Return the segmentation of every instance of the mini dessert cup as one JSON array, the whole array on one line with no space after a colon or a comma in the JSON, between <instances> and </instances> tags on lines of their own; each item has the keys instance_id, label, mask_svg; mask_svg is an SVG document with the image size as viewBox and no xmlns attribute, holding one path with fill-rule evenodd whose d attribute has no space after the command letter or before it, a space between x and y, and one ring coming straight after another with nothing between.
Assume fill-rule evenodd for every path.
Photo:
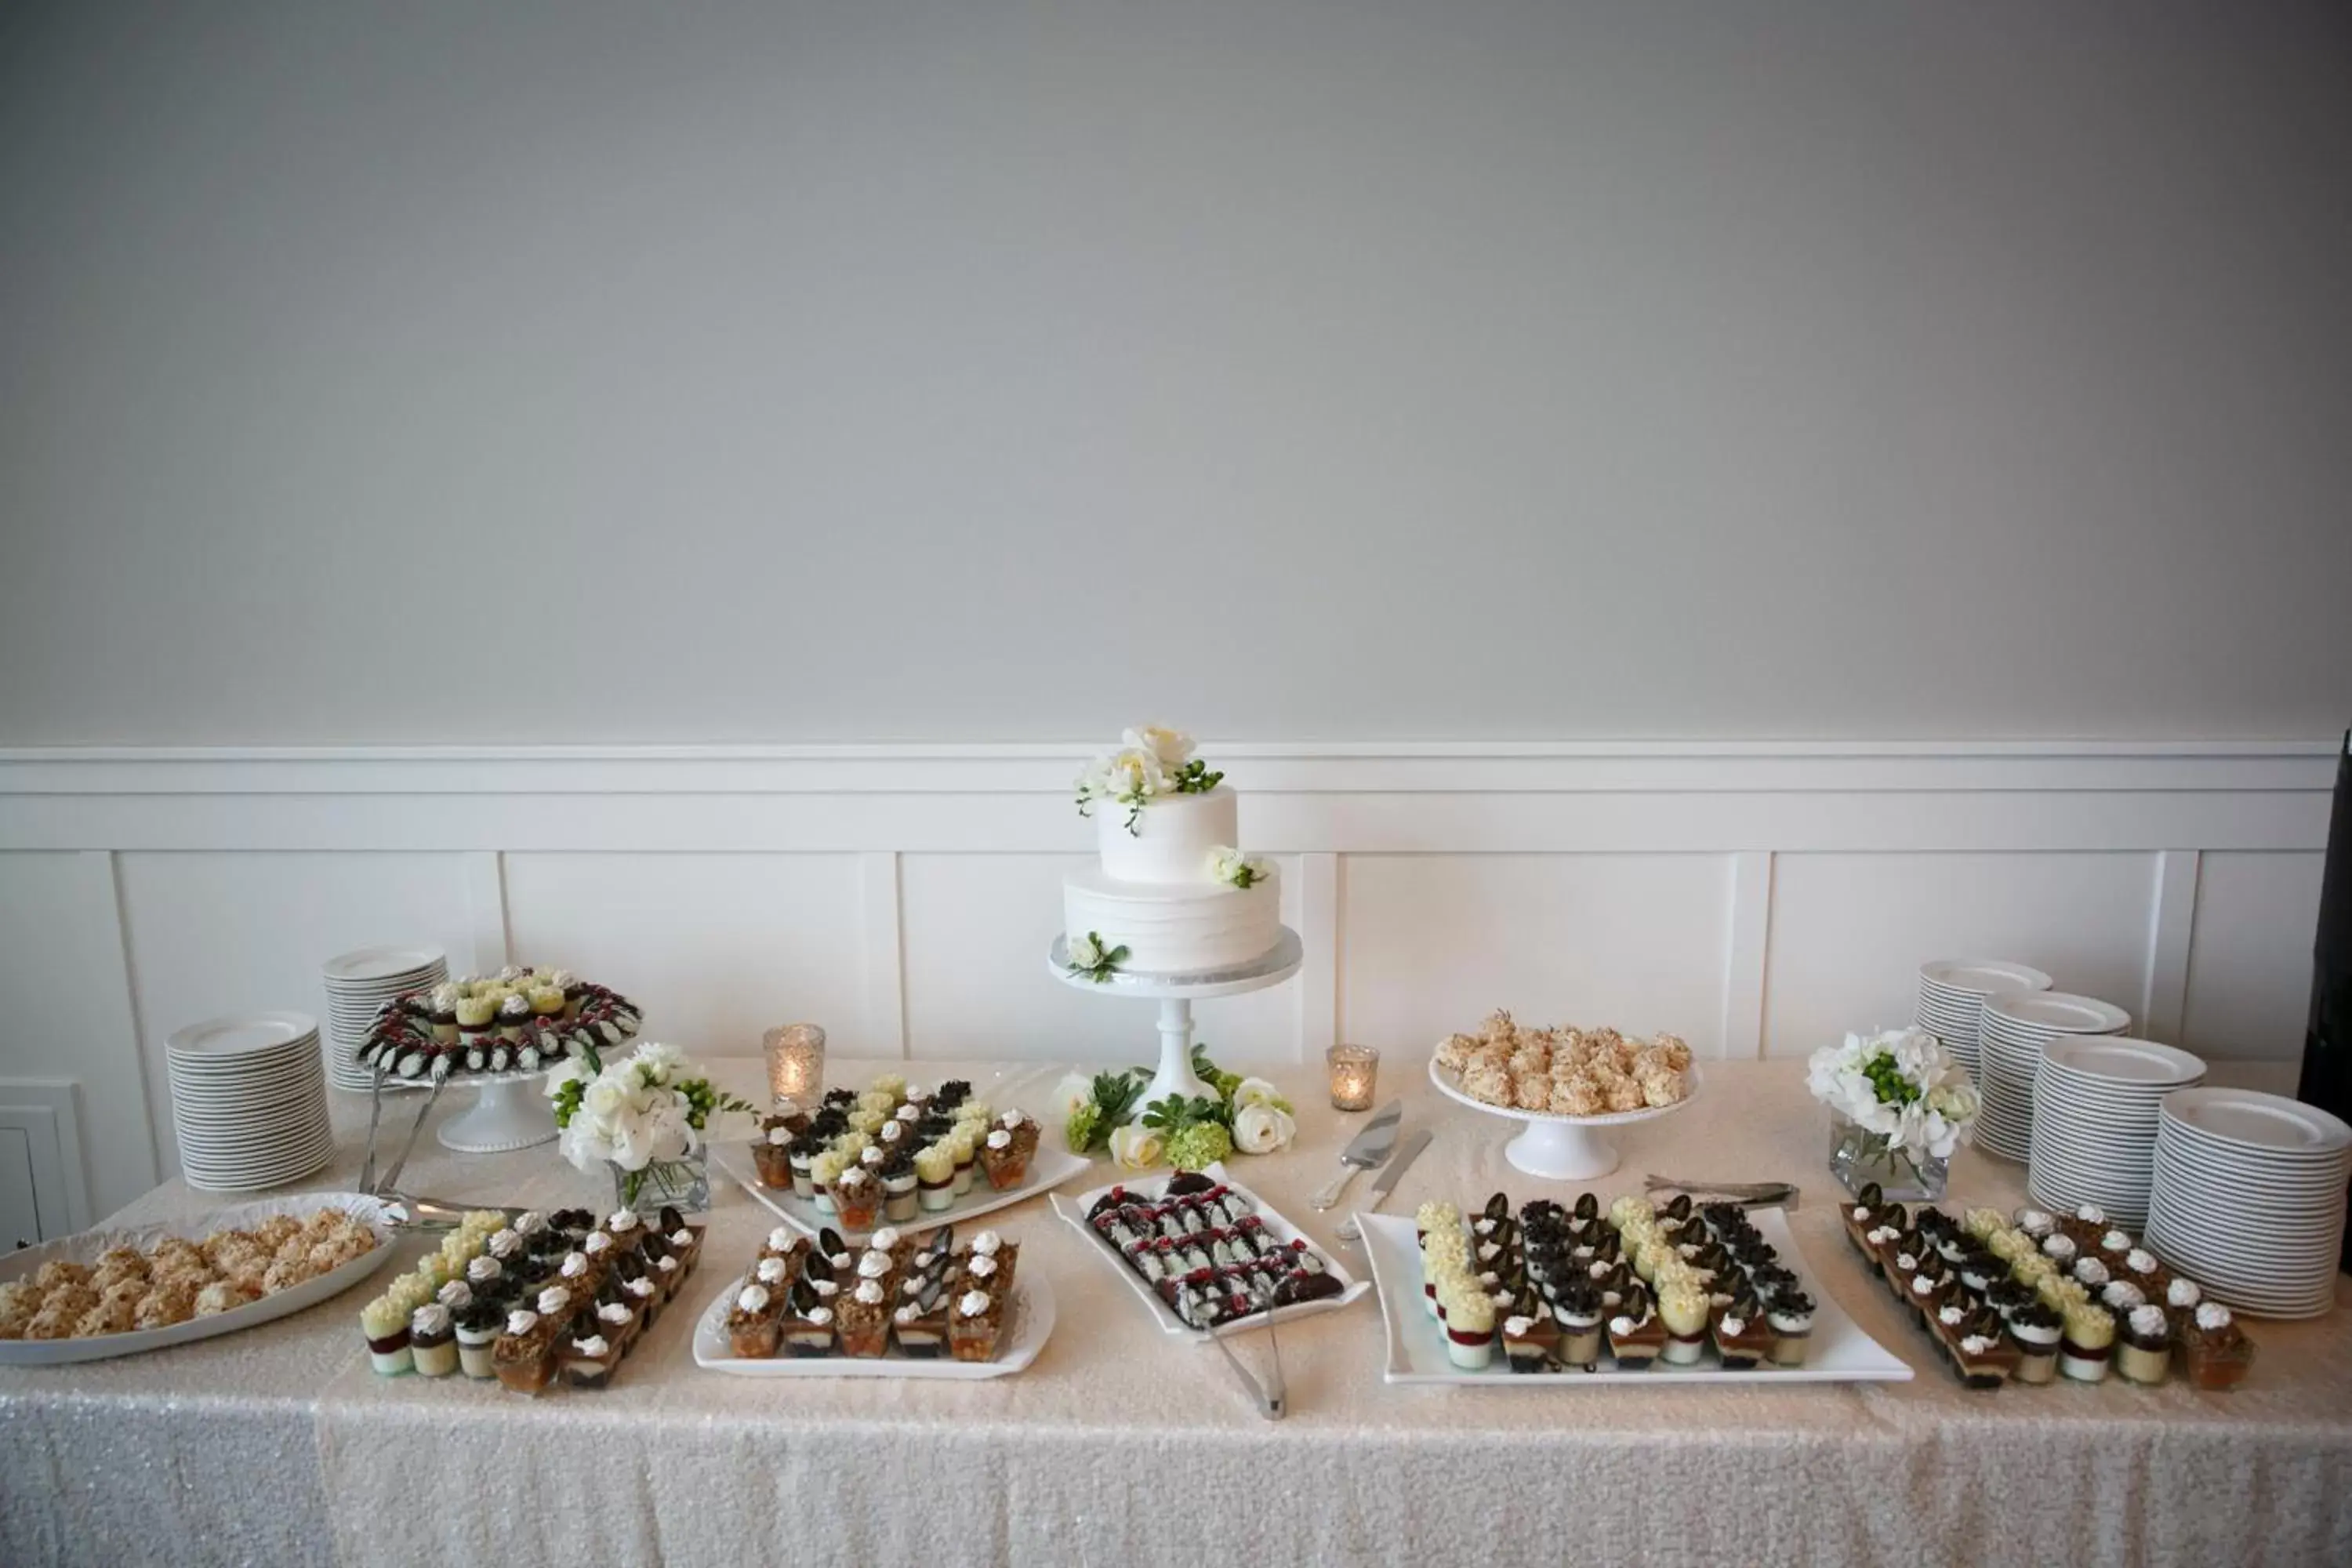
<instances>
[{"instance_id":1,"label":"mini dessert cup","mask_svg":"<svg viewBox=\"0 0 2352 1568\"><path fill-rule=\"evenodd\" d=\"M817 1151L807 1144L806 1140L796 1140L788 1152L787 1163L792 1189L796 1195L805 1200L813 1200L817 1194L812 1175L812 1166Z\"/></svg>"},{"instance_id":2,"label":"mini dessert cup","mask_svg":"<svg viewBox=\"0 0 2352 1568\"><path fill-rule=\"evenodd\" d=\"M499 1383L510 1391L535 1395L544 1390L554 1377L553 1331L538 1314L528 1310L519 1310L509 1314L506 1328L493 1346L493 1367Z\"/></svg>"},{"instance_id":3,"label":"mini dessert cup","mask_svg":"<svg viewBox=\"0 0 2352 1568\"><path fill-rule=\"evenodd\" d=\"M914 1167L918 1180L918 1212L935 1213L950 1208L954 1200L954 1159L952 1150L944 1144L935 1143L919 1152L914 1158Z\"/></svg>"},{"instance_id":4,"label":"mini dessert cup","mask_svg":"<svg viewBox=\"0 0 2352 1568\"><path fill-rule=\"evenodd\" d=\"M988 1362L995 1359L1003 1321L1002 1297L982 1290L970 1289L958 1297L949 1315L948 1342L953 1359L967 1362Z\"/></svg>"},{"instance_id":5,"label":"mini dessert cup","mask_svg":"<svg viewBox=\"0 0 2352 1568\"><path fill-rule=\"evenodd\" d=\"M2218 1391L2234 1387L2247 1377L2255 1355L2255 1345L2236 1326L2230 1310L2217 1302L2201 1301L2190 1311L2189 1326L2178 1336L2186 1373L2194 1387Z\"/></svg>"},{"instance_id":6,"label":"mini dessert cup","mask_svg":"<svg viewBox=\"0 0 2352 1568\"><path fill-rule=\"evenodd\" d=\"M2068 1309L2063 1312L2063 1331L2058 1361L2060 1373L2070 1380L2097 1384L2106 1379L2113 1357L2116 1319L2103 1308L2082 1306Z\"/></svg>"},{"instance_id":7,"label":"mini dessert cup","mask_svg":"<svg viewBox=\"0 0 2352 1568\"><path fill-rule=\"evenodd\" d=\"M1660 1356L1666 1342L1667 1333L1645 1290L1636 1285L1626 1292L1618 1310L1606 1323L1610 1351L1621 1370L1647 1370Z\"/></svg>"},{"instance_id":8,"label":"mini dessert cup","mask_svg":"<svg viewBox=\"0 0 2352 1568\"><path fill-rule=\"evenodd\" d=\"M1496 1314L1492 1299L1472 1281L1464 1284L1457 1277L1442 1299L1448 1358L1451 1363L1465 1370L1483 1370L1492 1363Z\"/></svg>"},{"instance_id":9,"label":"mini dessert cup","mask_svg":"<svg viewBox=\"0 0 2352 1568\"><path fill-rule=\"evenodd\" d=\"M1700 1362L1709 1333L1709 1302L1705 1293L1691 1287L1672 1287L1660 1293L1656 1309L1667 1333L1661 1355L1668 1364L1687 1365Z\"/></svg>"},{"instance_id":10,"label":"mini dessert cup","mask_svg":"<svg viewBox=\"0 0 2352 1568\"><path fill-rule=\"evenodd\" d=\"M782 1296L753 1282L740 1289L726 1318L731 1354L742 1359L772 1359L778 1354L782 1325Z\"/></svg>"},{"instance_id":11,"label":"mini dessert cup","mask_svg":"<svg viewBox=\"0 0 2352 1568\"><path fill-rule=\"evenodd\" d=\"M759 1185L772 1190L791 1189L794 1181L790 1152L794 1138L790 1130L780 1124L766 1130L752 1144L753 1162Z\"/></svg>"},{"instance_id":12,"label":"mini dessert cup","mask_svg":"<svg viewBox=\"0 0 2352 1568\"><path fill-rule=\"evenodd\" d=\"M1754 1368L1772 1348L1775 1337L1759 1304L1750 1300L1737 1300L1713 1321L1712 1338L1725 1370L1747 1370Z\"/></svg>"},{"instance_id":13,"label":"mini dessert cup","mask_svg":"<svg viewBox=\"0 0 2352 1568\"><path fill-rule=\"evenodd\" d=\"M649 1331L660 1315L666 1299L657 1282L649 1276L643 1274L622 1280L621 1292L636 1310L640 1333Z\"/></svg>"},{"instance_id":14,"label":"mini dessert cup","mask_svg":"<svg viewBox=\"0 0 2352 1568\"><path fill-rule=\"evenodd\" d=\"M919 1177L911 1160L901 1154L886 1163L882 1182L884 1193L884 1215L889 1222L899 1223L914 1220L919 1212L920 1203Z\"/></svg>"},{"instance_id":15,"label":"mini dessert cup","mask_svg":"<svg viewBox=\"0 0 2352 1568\"><path fill-rule=\"evenodd\" d=\"M505 1314L496 1303L478 1300L457 1315L455 1332L460 1371L468 1378L486 1381L496 1375L492 1353Z\"/></svg>"},{"instance_id":16,"label":"mini dessert cup","mask_svg":"<svg viewBox=\"0 0 2352 1568\"><path fill-rule=\"evenodd\" d=\"M979 1152L982 1173L994 1191L1009 1191L1026 1182L1029 1166L1038 1146L1041 1134L1038 1124L1019 1111L1007 1112L1003 1123L989 1131Z\"/></svg>"},{"instance_id":17,"label":"mini dessert cup","mask_svg":"<svg viewBox=\"0 0 2352 1568\"><path fill-rule=\"evenodd\" d=\"M1980 1390L1996 1388L2008 1380L2019 1359L2019 1353L1994 1327L1991 1331L1973 1331L1963 1335L1950 1347L1956 1368L1965 1386Z\"/></svg>"},{"instance_id":18,"label":"mini dessert cup","mask_svg":"<svg viewBox=\"0 0 2352 1568\"><path fill-rule=\"evenodd\" d=\"M583 1336L566 1336L556 1357L563 1381L572 1386L585 1388L606 1387L621 1353L605 1334L593 1333Z\"/></svg>"},{"instance_id":19,"label":"mini dessert cup","mask_svg":"<svg viewBox=\"0 0 2352 1568\"><path fill-rule=\"evenodd\" d=\"M1773 1336L1769 1358L1775 1366L1798 1367L1806 1363L1813 1325L1815 1304L1803 1292L1791 1290L1776 1297L1766 1311L1765 1321Z\"/></svg>"},{"instance_id":20,"label":"mini dessert cup","mask_svg":"<svg viewBox=\"0 0 2352 1568\"><path fill-rule=\"evenodd\" d=\"M1502 1340L1507 1365L1514 1373L1534 1373L1550 1371L1554 1353L1560 1344L1560 1331L1546 1313L1514 1314L1502 1321Z\"/></svg>"},{"instance_id":21,"label":"mini dessert cup","mask_svg":"<svg viewBox=\"0 0 2352 1568\"><path fill-rule=\"evenodd\" d=\"M2115 1361L2116 1373L2132 1383L2151 1386L2162 1384L2168 1374L2173 1348L2170 1322L2162 1308L2145 1303L2133 1309L2117 1329Z\"/></svg>"},{"instance_id":22,"label":"mini dessert cup","mask_svg":"<svg viewBox=\"0 0 2352 1568\"><path fill-rule=\"evenodd\" d=\"M2018 1310L2008 1317L2008 1329L2019 1352L2019 1360L2011 1375L2018 1383L2039 1385L2052 1383L2056 1377L2063 1331L2063 1321L2060 1312L2038 1301Z\"/></svg>"},{"instance_id":23,"label":"mini dessert cup","mask_svg":"<svg viewBox=\"0 0 2352 1568\"><path fill-rule=\"evenodd\" d=\"M845 1226L850 1229L863 1231L871 1230L879 1222L884 1197L882 1183L869 1168L861 1165L844 1172L833 1188L835 1207Z\"/></svg>"},{"instance_id":24,"label":"mini dessert cup","mask_svg":"<svg viewBox=\"0 0 2352 1568\"><path fill-rule=\"evenodd\" d=\"M957 1134L950 1141L953 1160L952 1195L961 1196L970 1192L975 1181L977 1160L977 1141Z\"/></svg>"},{"instance_id":25,"label":"mini dessert cup","mask_svg":"<svg viewBox=\"0 0 2352 1568\"><path fill-rule=\"evenodd\" d=\"M454 1315L447 1307L436 1300L415 1310L410 1321L410 1344L414 1369L424 1377L449 1376L458 1371L459 1356L456 1342Z\"/></svg>"},{"instance_id":26,"label":"mini dessert cup","mask_svg":"<svg viewBox=\"0 0 2352 1568\"><path fill-rule=\"evenodd\" d=\"M1596 1367L1601 1352L1604 1331L1604 1311L1598 1288L1588 1279L1572 1279L1560 1289L1552 1306L1559 1338L1556 1355L1564 1366L1587 1370Z\"/></svg>"},{"instance_id":27,"label":"mini dessert cup","mask_svg":"<svg viewBox=\"0 0 2352 1568\"><path fill-rule=\"evenodd\" d=\"M884 1279L864 1278L837 1300L837 1343L842 1355L859 1358L878 1358L886 1352L893 1321L891 1292Z\"/></svg>"}]
</instances>

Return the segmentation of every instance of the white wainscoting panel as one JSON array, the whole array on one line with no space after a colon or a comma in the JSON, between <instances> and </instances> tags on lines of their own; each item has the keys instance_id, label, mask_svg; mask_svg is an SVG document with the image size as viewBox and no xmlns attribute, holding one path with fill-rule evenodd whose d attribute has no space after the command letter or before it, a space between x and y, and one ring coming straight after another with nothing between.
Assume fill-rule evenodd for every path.
<instances>
[{"instance_id":1,"label":"white wainscoting panel","mask_svg":"<svg viewBox=\"0 0 2352 1568\"><path fill-rule=\"evenodd\" d=\"M102 853L0 853L0 1078L68 1080L80 1083L83 1173L96 1215L111 1213L144 1192L171 1163L158 1165L138 1037L122 957L111 857Z\"/></svg>"},{"instance_id":2,"label":"white wainscoting panel","mask_svg":"<svg viewBox=\"0 0 2352 1568\"><path fill-rule=\"evenodd\" d=\"M709 1056L757 1056L766 1028L793 1021L817 1021L828 1029L829 1048L849 1054L897 1055L897 1042L868 1038L865 1029L865 951L861 934L862 868L857 856L802 854L533 853L506 856L505 888L515 963L561 965L614 987L646 1005L646 1034Z\"/></svg>"},{"instance_id":3,"label":"white wainscoting panel","mask_svg":"<svg viewBox=\"0 0 2352 1568\"><path fill-rule=\"evenodd\" d=\"M454 972L462 972L472 952L460 857L453 854L139 852L119 857L125 929L143 1037L142 1054L163 1165L177 1166L163 1040L183 1026L233 1011L293 1008L323 1019L327 1005L319 966L337 953L376 943L421 940L445 947Z\"/></svg>"},{"instance_id":4,"label":"white wainscoting panel","mask_svg":"<svg viewBox=\"0 0 2352 1568\"><path fill-rule=\"evenodd\" d=\"M1093 862L1092 855L909 854L900 858L909 1054L927 1057L1071 1059L1105 1065L1157 1060L1156 1004L1092 994L1063 984L1047 973L1045 952L1061 926L1063 877ZM1263 992L1194 1004L1195 1036L1220 1061L1288 1062L1297 1058L1299 991L1304 976ZM1298 858L1276 856L1285 923L1299 925Z\"/></svg>"},{"instance_id":5,"label":"white wainscoting panel","mask_svg":"<svg viewBox=\"0 0 2352 1568\"><path fill-rule=\"evenodd\" d=\"M1420 1055L1449 1032L1469 1029L1496 1006L1528 1023L1601 1025L1682 1035L1703 1056L1719 1056L1732 881L1732 858L1722 855L1351 855L1341 866L1342 1033L1354 1042L1379 1047L1404 1073L1422 1071Z\"/></svg>"},{"instance_id":6,"label":"white wainscoting panel","mask_svg":"<svg viewBox=\"0 0 2352 1568\"><path fill-rule=\"evenodd\" d=\"M637 995L656 1033L705 1054L750 1053L774 1023L819 1021L841 1053L1129 1062L1153 1054L1152 1007L1075 993L1044 972L1066 868L1087 863L1093 834L1071 811L1066 783L1087 745L905 745L0 751L0 1076L79 1081L92 1205L110 1213L175 1165L160 1042L174 1027L238 1007L321 1008L320 961L370 942L438 941L461 972L514 960L563 963ZM1908 1019L1918 961L1969 952L2029 960L2212 1056L2291 1057L2298 1051L2336 744L2317 742L1510 742L1203 744L1242 793L1244 846L1281 858L1285 915L1307 949L1302 974L1274 991L1200 1005L1200 1037L1226 1061L1297 1066L1294 1090L1312 1093L1311 1062L1335 1036L1381 1047L1408 1074L1432 1040L1502 1005L1535 1021L1588 1020L1682 1033L1703 1053L1796 1058L1849 1028Z\"/></svg>"},{"instance_id":7,"label":"white wainscoting panel","mask_svg":"<svg viewBox=\"0 0 2352 1568\"><path fill-rule=\"evenodd\" d=\"M1907 1024L1914 1016L1916 964L1934 957L1995 957L2022 961L2053 974L2059 989L2100 996L2137 1015L2147 959L2156 858L2152 854L1785 854L1776 857L1770 956L1768 964L1765 1055L1799 1058L1853 1029Z\"/></svg>"},{"instance_id":8,"label":"white wainscoting panel","mask_svg":"<svg viewBox=\"0 0 2352 1568\"><path fill-rule=\"evenodd\" d=\"M2308 1013L2324 857L2309 853L2207 853L2201 859L2182 1041L2186 1047L2212 1058L2273 1058L2300 1055Z\"/></svg>"}]
</instances>

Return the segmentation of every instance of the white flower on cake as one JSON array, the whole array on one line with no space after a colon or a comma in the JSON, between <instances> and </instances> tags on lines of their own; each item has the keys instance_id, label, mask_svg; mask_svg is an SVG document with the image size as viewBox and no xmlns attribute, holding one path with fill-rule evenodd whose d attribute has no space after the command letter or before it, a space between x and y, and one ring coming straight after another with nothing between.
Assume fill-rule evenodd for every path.
<instances>
[{"instance_id":1,"label":"white flower on cake","mask_svg":"<svg viewBox=\"0 0 2352 1568\"><path fill-rule=\"evenodd\" d=\"M1116 1128L1109 1136L1109 1148L1114 1163L1121 1169L1139 1172L1154 1168L1165 1160L1165 1138L1158 1131L1136 1122Z\"/></svg>"},{"instance_id":2,"label":"white flower on cake","mask_svg":"<svg viewBox=\"0 0 2352 1568\"><path fill-rule=\"evenodd\" d=\"M1098 933L1090 931L1082 936L1073 933L1068 939L1068 971L1073 974L1082 974L1097 984L1107 983L1118 965L1129 956L1129 950L1125 944L1107 948Z\"/></svg>"},{"instance_id":3,"label":"white flower on cake","mask_svg":"<svg viewBox=\"0 0 2352 1568\"><path fill-rule=\"evenodd\" d=\"M1234 1115L1232 1132L1234 1144L1244 1154L1266 1154L1287 1146L1296 1133L1296 1121L1288 1113L1268 1103L1255 1103L1240 1107Z\"/></svg>"},{"instance_id":4,"label":"white flower on cake","mask_svg":"<svg viewBox=\"0 0 2352 1568\"><path fill-rule=\"evenodd\" d=\"M1267 868L1263 860L1245 857L1237 847L1219 847L1212 849L1210 862L1213 879L1244 890L1267 877Z\"/></svg>"},{"instance_id":5,"label":"white flower on cake","mask_svg":"<svg viewBox=\"0 0 2352 1568\"><path fill-rule=\"evenodd\" d=\"M1190 759L1195 748L1193 738L1184 732L1162 726L1145 725L1127 729L1122 734L1121 746L1129 750L1150 752L1164 769L1178 769Z\"/></svg>"}]
</instances>

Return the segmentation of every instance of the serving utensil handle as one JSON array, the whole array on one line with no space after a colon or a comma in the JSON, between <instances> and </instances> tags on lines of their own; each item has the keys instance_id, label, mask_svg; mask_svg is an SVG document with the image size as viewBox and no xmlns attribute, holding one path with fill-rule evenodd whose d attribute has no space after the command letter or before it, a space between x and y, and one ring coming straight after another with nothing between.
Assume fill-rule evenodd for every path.
<instances>
[{"instance_id":1,"label":"serving utensil handle","mask_svg":"<svg viewBox=\"0 0 2352 1568\"><path fill-rule=\"evenodd\" d=\"M1358 1173L1360 1166L1343 1162L1343 1171L1328 1184L1309 1198L1309 1207L1316 1212L1326 1211L1336 1205L1346 1188Z\"/></svg>"}]
</instances>

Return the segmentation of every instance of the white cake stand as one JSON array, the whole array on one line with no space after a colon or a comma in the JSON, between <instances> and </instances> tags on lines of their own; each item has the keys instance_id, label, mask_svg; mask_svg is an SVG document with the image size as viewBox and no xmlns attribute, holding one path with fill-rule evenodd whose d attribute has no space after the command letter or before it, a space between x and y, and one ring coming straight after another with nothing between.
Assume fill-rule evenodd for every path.
<instances>
[{"instance_id":1,"label":"white cake stand","mask_svg":"<svg viewBox=\"0 0 2352 1568\"><path fill-rule=\"evenodd\" d=\"M1688 1092L1683 1100L1667 1106L1580 1117L1493 1105L1471 1097L1461 1086L1459 1074L1441 1068L1433 1055L1428 1070L1431 1080L1442 1093L1477 1110L1529 1123L1526 1131L1505 1146L1506 1157L1514 1167L1536 1177L1561 1181L1591 1181L1616 1170L1621 1159L1612 1141L1601 1135L1600 1130L1654 1120L1685 1109L1696 1096L1701 1083L1696 1060L1685 1071Z\"/></svg>"},{"instance_id":2,"label":"white cake stand","mask_svg":"<svg viewBox=\"0 0 2352 1568\"><path fill-rule=\"evenodd\" d=\"M1066 935L1056 935L1048 950L1048 968L1054 977L1083 992L1160 1001L1160 1064L1138 1104L1147 1106L1170 1096L1215 1098L1215 1089L1199 1078L1192 1064L1192 1001L1255 992L1281 983L1297 973L1304 951L1297 934L1285 926L1276 945L1262 958L1237 968L1189 974L1154 974L1114 972L1101 983L1070 970Z\"/></svg>"},{"instance_id":3,"label":"white cake stand","mask_svg":"<svg viewBox=\"0 0 2352 1568\"><path fill-rule=\"evenodd\" d=\"M560 1135L553 1122L552 1106L539 1087L551 1069L545 1066L529 1072L463 1074L451 1079L448 1090L472 1088L477 1091L474 1105L443 1122L435 1134L443 1146L460 1152L488 1153L515 1151L552 1141ZM429 1090L431 1079L385 1079L386 1090Z\"/></svg>"}]
</instances>

